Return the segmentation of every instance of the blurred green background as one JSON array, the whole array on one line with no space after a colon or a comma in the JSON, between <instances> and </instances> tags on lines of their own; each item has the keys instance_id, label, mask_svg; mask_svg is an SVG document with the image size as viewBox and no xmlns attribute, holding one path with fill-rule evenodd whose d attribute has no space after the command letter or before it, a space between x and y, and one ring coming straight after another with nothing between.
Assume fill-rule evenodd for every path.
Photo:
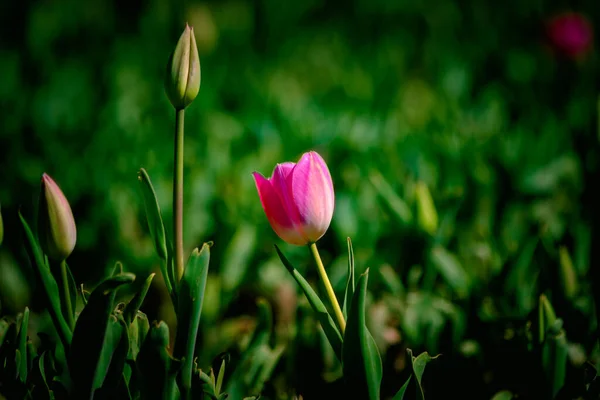
<instances>
[{"instance_id":1,"label":"blurred green background","mask_svg":"<svg viewBox=\"0 0 600 400\"><path fill-rule=\"evenodd\" d=\"M77 282L90 289L118 261L142 278L159 267L148 232L136 172L144 166L152 178L166 221L170 221L174 115L162 86L166 61L187 20L194 28L202 64L202 83L199 96L186 112L185 165L185 244L187 253L204 241L214 240L208 296L203 314L203 363L236 346L240 332L251 330L256 297L264 296L273 304L280 337L300 333L266 387L273 391L295 388L310 400L310 378L325 385L339 375L339 366L322 356L323 340L317 335L306 304L274 253L273 243L281 244L264 217L251 174L255 170L268 176L277 162L296 161L303 152L315 149L328 161L336 190L336 209L331 227L319 244L335 288L344 288L347 237L352 237L358 273L370 267L370 322L388 371L384 379L385 394L399 389L405 375L404 347L444 355L426 369L427 394L434 398L468 389L479 398L488 398L503 388L534 399L539 372L528 350L529 320L541 293L547 293L568 334L571 376L576 376L596 354L596 320L592 293L595 274L590 270L596 202L591 194L598 157L598 64L595 50L574 61L554 51L545 34L545 22L554 14L570 9L586 14L594 26L600 26L596 0L565 2L544 0L499 2L426 0L281 1L277 0L171 1L44 0L0 3L0 201L6 236L0 251L0 301L2 314L16 314L26 305L42 310L17 223L17 209L33 222L42 172L48 173L58 182L73 207L79 237L70 265ZM158 276L144 309L151 318L163 318L175 329L168 297ZM307 249L281 245L307 277L317 282ZM312 365L295 379L288 371Z\"/></svg>"}]
</instances>

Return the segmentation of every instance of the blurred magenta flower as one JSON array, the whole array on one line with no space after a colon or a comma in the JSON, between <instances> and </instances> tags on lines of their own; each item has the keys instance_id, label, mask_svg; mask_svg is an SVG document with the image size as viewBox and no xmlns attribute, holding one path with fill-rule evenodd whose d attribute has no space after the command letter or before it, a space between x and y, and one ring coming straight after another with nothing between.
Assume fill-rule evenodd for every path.
<instances>
[{"instance_id":1,"label":"blurred magenta flower","mask_svg":"<svg viewBox=\"0 0 600 400\"><path fill-rule=\"evenodd\" d=\"M266 215L273 229L279 237L288 243L296 245L304 245L315 242L323 236L330 224L334 209L334 191L331 176L325 161L318 153L312 151L303 154L298 163L288 162L276 165L271 178L266 178L259 173L255 172L253 174L260 199Z\"/></svg>"},{"instance_id":2,"label":"blurred magenta flower","mask_svg":"<svg viewBox=\"0 0 600 400\"><path fill-rule=\"evenodd\" d=\"M592 25L584 15L578 13L568 12L557 15L550 19L547 25L547 33L552 46L558 51L570 57L575 58L582 56L591 48L593 39L593 32Z\"/></svg>"},{"instance_id":3,"label":"blurred magenta flower","mask_svg":"<svg viewBox=\"0 0 600 400\"><path fill-rule=\"evenodd\" d=\"M76 243L76 227L71 208L66 198L61 190L51 177L44 172L41 183L41 190L39 203L38 226L38 235L42 248L48 257L52 260L61 262L67 258L73 250Z\"/></svg>"}]
</instances>

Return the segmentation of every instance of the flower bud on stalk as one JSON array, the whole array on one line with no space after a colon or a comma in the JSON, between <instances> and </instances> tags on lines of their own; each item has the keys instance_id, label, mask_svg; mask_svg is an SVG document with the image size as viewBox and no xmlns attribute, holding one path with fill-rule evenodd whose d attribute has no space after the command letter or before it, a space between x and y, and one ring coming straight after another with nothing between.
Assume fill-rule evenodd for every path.
<instances>
[{"instance_id":1,"label":"flower bud on stalk","mask_svg":"<svg viewBox=\"0 0 600 400\"><path fill-rule=\"evenodd\" d=\"M60 262L65 260L73 251L76 241L76 227L71 208L66 198L61 190L51 177L44 173L41 182L41 191L39 203L38 228L38 235L42 249L51 260Z\"/></svg>"},{"instance_id":2,"label":"flower bud on stalk","mask_svg":"<svg viewBox=\"0 0 600 400\"><path fill-rule=\"evenodd\" d=\"M180 37L175 49L171 55L167 65L167 69L165 81L165 87L167 95L172 105L177 109L183 109L189 105L196 97L199 91L201 79L201 72L198 51L193 30L188 24Z\"/></svg>"}]
</instances>

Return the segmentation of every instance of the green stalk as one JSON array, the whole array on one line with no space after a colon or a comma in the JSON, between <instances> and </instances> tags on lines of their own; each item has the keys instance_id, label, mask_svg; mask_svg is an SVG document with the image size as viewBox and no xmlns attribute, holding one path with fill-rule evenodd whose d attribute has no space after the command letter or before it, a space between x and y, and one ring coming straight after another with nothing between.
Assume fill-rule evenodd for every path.
<instances>
[{"instance_id":1,"label":"green stalk","mask_svg":"<svg viewBox=\"0 0 600 400\"><path fill-rule=\"evenodd\" d=\"M344 334L346 323L341 309L332 286L329 280L328 276L326 272L317 248L315 243L311 243L309 246L315 260L320 277L324 284L326 289L329 300L334 310L335 315L340 329L343 337Z\"/></svg>"},{"instance_id":2,"label":"green stalk","mask_svg":"<svg viewBox=\"0 0 600 400\"><path fill-rule=\"evenodd\" d=\"M67 271L67 265L65 259L60 263L62 286L62 293L66 311L66 321L69 326L73 331L75 324L73 316L73 306L71 302L71 298L69 286L69 279Z\"/></svg>"},{"instance_id":3,"label":"green stalk","mask_svg":"<svg viewBox=\"0 0 600 400\"><path fill-rule=\"evenodd\" d=\"M174 215L173 218L174 240L174 249L175 273L176 282L172 282L176 286L183 275L184 269L183 234L183 178L184 144L184 109L176 109L175 143L174 148L174 175L173 198Z\"/></svg>"}]
</instances>

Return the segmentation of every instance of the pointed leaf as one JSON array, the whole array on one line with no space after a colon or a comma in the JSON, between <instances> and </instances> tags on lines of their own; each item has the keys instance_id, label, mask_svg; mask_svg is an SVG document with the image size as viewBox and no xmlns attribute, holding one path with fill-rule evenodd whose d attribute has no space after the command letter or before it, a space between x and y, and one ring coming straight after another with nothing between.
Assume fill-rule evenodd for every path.
<instances>
[{"instance_id":1,"label":"pointed leaf","mask_svg":"<svg viewBox=\"0 0 600 400\"><path fill-rule=\"evenodd\" d=\"M27 336L29 320L29 309L26 307L20 319L19 324L17 339L17 348L21 355L17 368L18 377L23 384L27 381L28 371L27 343Z\"/></svg>"},{"instance_id":2,"label":"pointed leaf","mask_svg":"<svg viewBox=\"0 0 600 400\"><path fill-rule=\"evenodd\" d=\"M406 381L396 394L394 396L392 399L393 400L403 400L410 383L412 379L412 375L410 375Z\"/></svg>"},{"instance_id":3,"label":"pointed leaf","mask_svg":"<svg viewBox=\"0 0 600 400\"><path fill-rule=\"evenodd\" d=\"M91 294L88 303L81 313L76 324L68 360L69 366L74 385L74 393L76 398L90 398L97 387L93 385L104 378L96 378L96 372L100 366L102 351L110 316L114 308L116 290L123 285L133 282L135 278L134 274L126 273L121 275L111 276L98 285Z\"/></svg>"},{"instance_id":4,"label":"pointed leaf","mask_svg":"<svg viewBox=\"0 0 600 400\"><path fill-rule=\"evenodd\" d=\"M451 288L461 297L468 295L471 284L471 279L457 258L451 253L443 247L438 245L432 248L430 255L430 259L437 269L440 274Z\"/></svg>"},{"instance_id":5,"label":"pointed leaf","mask_svg":"<svg viewBox=\"0 0 600 400\"><path fill-rule=\"evenodd\" d=\"M146 296L150 287L155 274L151 273L146 279L140 289L135 295L132 300L128 303L123 312L123 316L125 321L128 325L132 323Z\"/></svg>"},{"instance_id":6,"label":"pointed leaf","mask_svg":"<svg viewBox=\"0 0 600 400\"><path fill-rule=\"evenodd\" d=\"M168 262L169 258L166 235L159 204L149 176L145 169L141 168L138 174L138 179L140 183L143 196L149 230L154 243L155 248L161 261L161 272L169 293L172 293L174 287L176 282L173 278L173 274L169 273L168 268Z\"/></svg>"},{"instance_id":7,"label":"pointed leaf","mask_svg":"<svg viewBox=\"0 0 600 400\"><path fill-rule=\"evenodd\" d=\"M177 389L175 382L175 376L179 369L180 364L172 358L168 351L169 339L169 329L165 322L161 321L158 323L154 323L147 336L140 350L136 364L141 376L140 388L143 399L173 399Z\"/></svg>"},{"instance_id":8,"label":"pointed leaf","mask_svg":"<svg viewBox=\"0 0 600 400\"><path fill-rule=\"evenodd\" d=\"M220 367L219 370L216 382L215 389L215 390L217 394L221 393L222 386L224 377L226 364L225 359L223 359Z\"/></svg>"},{"instance_id":9,"label":"pointed leaf","mask_svg":"<svg viewBox=\"0 0 600 400\"><path fill-rule=\"evenodd\" d=\"M365 312L368 277L368 270L361 275L358 281L349 314L343 345L342 355L344 378L351 389L351 393L362 399L379 400L380 396L380 386L382 378L382 362L376 345L373 338L367 328Z\"/></svg>"},{"instance_id":10,"label":"pointed leaf","mask_svg":"<svg viewBox=\"0 0 600 400\"><path fill-rule=\"evenodd\" d=\"M422 353L418 356L414 357L411 349L407 349L407 352L411 360L412 376L416 377L415 381L416 385L416 396L418 400L424 400L424 392L422 386L422 377L426 366L430 361L434 360L440 356L438 355L432 357L426 352Z\"/></svg>"},{"instance_id":11,"label":"pointed leaf","mask_svg":"<svg viewBox=\"0 0 600 400\"><path fill-rule=\"evenodd\" d=\"M61 340L64 349L68 349L73 335L61 311L60 298L60 293L56 282L49 269L44 256L29 226L19 211L19 215L26 238L25 242L29 257L36 275L37 280L42 285L47 302L50 315Z\"/></svg>"},{"instance_id":12,"label":"pointed leaf","mask_svg":"<svg viewBox=\"0 0 600 400\"><path fill-rule=\"evenodd\" d=\"M196 248L189 257L184 274L179 284L178 293L178 305L177 310L178 326L174 352L174 356L182 361L182 370L180 376L181 380L178 382L184 398L187 398L191 389L191 383L194 355L204 296L208 274L210 255L210 247L208 243L204 243L200 251Z\"/></svg>"},{"instance_id":13,"label":"pointed leaf","mask_svg":"<svg viewBox=\"0 0 600 400\"><path fill-rule=\"evenodd\" d=\"M348 317L348 313L354 293L355 287L354 270L354 257L352 243L350 238L347 238L348 254L348 270L346 287L344 296L343 307L343 314L345 319L349 318Z\"/></svg>"},{"instance_id":14,"label":"pointed leaf","mask_svg":"<svg viewBox=\"0 0 600 400\"><path fill-rule=\"evenodd\" d=\"M277 245L275 245L277 253L282 262L303 291L308 301L316 315L330 344L339 360L342 360L342 336L339 331L336 324L322 301L310 285L300 273L288 260L279 249Z\"/></svg>"},{"instance_id":15,"label":"pointed leaf","mask_svg":"<svg viewBox=\"0 0 600 400\"><path fill-rule=\"evenodd\" d=\"M128 396L128 391L124 379L123 374L126 358L129 351L129 339L127 325L122 316L112 316L110 317L102 353L97 371L96 380L94 387L103 386L97 393L99 399L123 398Z\"/></svg>"}]
</instances>

